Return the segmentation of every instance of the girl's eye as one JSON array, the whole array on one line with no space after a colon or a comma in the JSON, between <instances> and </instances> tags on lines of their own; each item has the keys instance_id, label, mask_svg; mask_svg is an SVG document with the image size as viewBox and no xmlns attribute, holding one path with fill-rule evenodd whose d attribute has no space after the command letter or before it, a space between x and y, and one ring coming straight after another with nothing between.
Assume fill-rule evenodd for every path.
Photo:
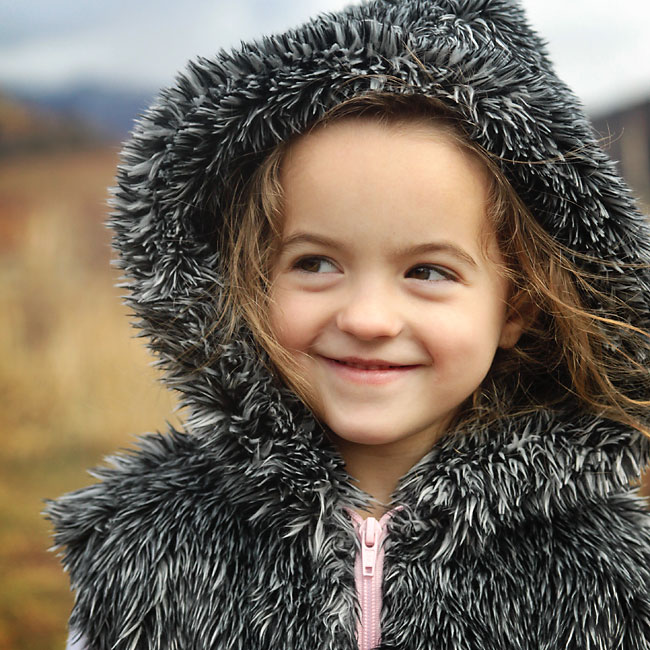
<instances>
[{"instance_id":1,"label":"girl's eye","mask_svg":"<svg viewBox=\"0 0 650 650\"><path fill-rule=\"evenodd\" d=\"M409 274L415 274L419 276L416 279L433 282L448 281L455 281L456 277L453 273L441 267L430 265L420 265L413 268L409 271Z\"/></svg>"},{"instance_id":2,"label":"girl's eye","mask_svg":"<svg viewBox=\"0 0 650 650\"><path fill-rule=\"evenodd\" d=\"M425 264L414 267L408 272L408 275L415 275L415 279L431 282L454 281L458 278L450 271L438 266ZM332 262L326 258L318 256L308 256L297 260L292 267L306 273L317 274L336 272L336 268Z\"/></svg>"},{"instance_id":3,"label":"girl's eye","mask_svg":"<svg viewBox=\"0 0 650 650\"><path fill-rule=\"evenodd\" d=\"M320 273L319 269L324 265L329 265L334 268L334 264L325 258L316 256L312 256L310 257L305 257L298 260L293 264L293 267L307 273Z\"/></svg>"}]
</instances>

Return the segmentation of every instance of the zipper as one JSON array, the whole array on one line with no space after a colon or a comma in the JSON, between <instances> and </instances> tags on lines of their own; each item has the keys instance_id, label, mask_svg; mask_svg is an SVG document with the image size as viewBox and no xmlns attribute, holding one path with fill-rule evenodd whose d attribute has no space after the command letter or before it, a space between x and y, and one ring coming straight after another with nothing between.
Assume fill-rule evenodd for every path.
<instances>
[{"instance_id":1,"label":"zipper","mask_svg":"<svg viewBox=\"0 0 650 650\"><path fill-rule=\"evenodd\" d=\"M364 520L358 513L350 508L346 508L355 523L356 533L360 541L360 550L355 559L355 579L360 609L360 616L357 627L357 638L359 645L359 650L372 650L379 645L381 635L380 620L382 604L382 586L384 551L384 545L387 529L387 522L394 513L403 508L400 506L383 514L379 521L373 517L369 517Z\"/></svg>"}]
</instances>

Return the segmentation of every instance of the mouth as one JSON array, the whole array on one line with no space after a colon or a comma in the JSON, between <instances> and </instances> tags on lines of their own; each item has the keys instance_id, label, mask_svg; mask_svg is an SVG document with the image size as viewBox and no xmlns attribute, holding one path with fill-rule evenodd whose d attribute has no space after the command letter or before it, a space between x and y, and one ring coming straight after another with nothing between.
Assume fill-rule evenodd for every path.
<instances>
[{"instance_id":1,"label":"mouth","mask_svg":"<svg viewBox=\"0 0 650 650\"><path fill-rule=\"evenodd\" d=\"M420 364L404 364L396 362L379 359L364 359L356 357L346 357L341 359L329 358L329 360L344 365L358 368L366 370L391 369L397 368L412 367Z\"/></svg>"},{"instance_id":2,"label":"mouth","mask_svg":"<svg viewBox=\"0 0 650 650\"><path fill-rule=\"evenodd\" d=\"M366 384L382 384L391 382L406 376L414 371L421 364L407 365L394 365L387 362L375 360L342 360L322 357L329 368L333 370L336 376L344 380Z\"/></svg>"}]
</instances>

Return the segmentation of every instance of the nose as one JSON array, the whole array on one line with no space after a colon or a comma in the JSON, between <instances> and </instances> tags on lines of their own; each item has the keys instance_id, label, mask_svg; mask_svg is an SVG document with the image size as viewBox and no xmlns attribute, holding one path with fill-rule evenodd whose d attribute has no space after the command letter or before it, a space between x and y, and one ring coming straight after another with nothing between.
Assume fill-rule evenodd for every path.
<instances>
[{"instance_id":1,"label":"nose","mask_svg":"<svg viewBox=\"0 0 650 650\"><path fill-rule=\"evenodd\" d=\"M365 285L347 293L344 303L337 310L336 321L337 327L342 331L350 334L360 339L369 340L381 337L395 337L403 330L404 322L395 298L390 292L379 286L372 287Z\"/></svg>"}]
</instances>

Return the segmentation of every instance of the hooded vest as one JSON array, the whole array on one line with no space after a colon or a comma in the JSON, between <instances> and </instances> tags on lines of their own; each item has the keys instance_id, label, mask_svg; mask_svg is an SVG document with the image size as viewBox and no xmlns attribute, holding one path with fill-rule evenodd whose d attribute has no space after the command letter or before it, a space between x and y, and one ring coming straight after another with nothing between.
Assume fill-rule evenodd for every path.
<instances>
[{"instance_id":1,"label":"hooded vest","mask_svg":"<svg viewBox=\"0 0 650 650\"><path fill-rule=\"evenodd\" d=\"M245 327L227 344L212 326L220 312L223 258L217 244L230 176L235 168L252 170L268 148L307 128L319 115L348 97L375 90L420 92L442 100L464 116L473 140L501 158L504 172L540 224L562 244L608 262L650 263L649 229L626 186L599 145L578 101L554 73L544 47L514 0L378 0L319 16L297 28L192 61L140 119L122 153L110 222L129 304L163 369L168 386L180 393L187 417L183 430L143 435L136 450L115 456L111 465L94 471L100 482L47 503L56 543L76 594L70 625L91 650L354 650L359 610L353 569L359 545L348 510L367 502L309 410L266 370ZM650 648L650 518L635 487L649 453L648 440L632 429L578 409L544 410L445 437L402 478L392 498L396 509L386 526L380 649L385 650L638 650ZM636 309L639 327L649 327L650 270L596 265L602 288Z\"/></svg>"}]
</instances>

